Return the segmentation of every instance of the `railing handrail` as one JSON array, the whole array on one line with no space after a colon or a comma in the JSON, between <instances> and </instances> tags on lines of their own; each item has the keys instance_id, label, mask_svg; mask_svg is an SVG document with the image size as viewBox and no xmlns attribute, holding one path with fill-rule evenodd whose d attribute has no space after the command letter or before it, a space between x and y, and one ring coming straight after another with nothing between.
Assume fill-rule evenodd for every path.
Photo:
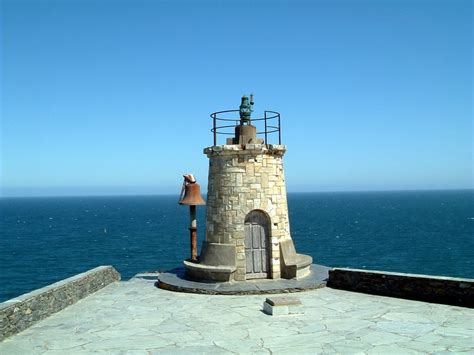
<instances>
[{"instance_id":1,"label":"railing handrail","mask_svg":"<svg viewBox=\"0 0 474 355\"><path fill-rule=\"evenodd\" d=\"M221 111L213 112L210 116L213 120L213 127L210 132L213 132L214 147L217 143L217 134L226 135L234 135L234 132L226 132L222 129L232 128L240 124L240 113L237 118L221 117L218 116L223 114L232 113L239 113L241 110L225 110ZM251 118L250 123L254 121L264 121L264 131L257 131L257 134L264 134L264 144L268 144L268 135L272 133L278 132L278 144L281 144L281 136L280 113L274 111L268 110L264 110L264 117L256 118ZM235 125L226 125L218 126L217 121L235 122ZM271 120L275 120L269 124L267 122Z\"/></svg>"}]
</instances>

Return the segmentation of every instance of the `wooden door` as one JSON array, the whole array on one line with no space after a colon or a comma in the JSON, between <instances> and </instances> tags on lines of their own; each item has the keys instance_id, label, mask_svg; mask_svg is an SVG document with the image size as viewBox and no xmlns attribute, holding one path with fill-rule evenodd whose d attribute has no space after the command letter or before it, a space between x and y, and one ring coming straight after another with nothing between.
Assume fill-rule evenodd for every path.
<instances>
[{"instance_id":1,"label":"wooden door","mask_svg":"<svg viewBox=\"0 0 474 355\"><path fill-rule=\"evenodd\" d=\"M252 211L246 216L244 229L245 233L246 274L246 279L268 278L270 270L269 255L269 228L270 224L268 218L264 212L257 210Z\"/></svg>"}]
</instances>

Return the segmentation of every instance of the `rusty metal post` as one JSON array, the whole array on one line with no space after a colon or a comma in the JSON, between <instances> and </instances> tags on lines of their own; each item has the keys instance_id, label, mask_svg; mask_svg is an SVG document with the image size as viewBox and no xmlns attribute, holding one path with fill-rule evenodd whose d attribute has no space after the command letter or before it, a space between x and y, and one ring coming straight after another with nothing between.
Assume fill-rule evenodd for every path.
<instances>
[{"instance_id":1,"label":"rusty metal post","mask_svg":"<svg viewBox=\"0 0 474 355\"><path fill-rule=\"evenodd\" d=\"M190 233L190 242L191 256L191 260L196 261L197 261L197 232L196 211L196 206L194 205L190 205L190 229L189 227Z\"/></svg>"}]
</instances>

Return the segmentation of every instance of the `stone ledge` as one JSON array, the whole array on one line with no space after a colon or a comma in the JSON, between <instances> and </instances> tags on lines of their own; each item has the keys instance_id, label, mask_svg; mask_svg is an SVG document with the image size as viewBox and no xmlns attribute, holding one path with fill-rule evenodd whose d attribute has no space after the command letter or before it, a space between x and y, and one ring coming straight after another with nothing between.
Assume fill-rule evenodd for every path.
<instances>
[{"instance_id":1,"label":"stone ledge","mask_svg":"<svg viewBox=\"0 0 474 355\"><path fill-rule=\"evenodd\" d=\"M111 266L101 266L88 271L22 295L16 298L8 300L0 304L0 342L12 335L20 332L37 322L59 311L115 281L120 281L120 274Z\"/></svg>"},{"instance_id":2,"label":"stone ledge","mask_svg":"<svg viewBox=\"0 0 474 355\"><path fill-rule=\"evenodd\" d=\"M286 145L266 144L247 144L243 145L234 144L230 145L222 145L207 147L202 151L209 157L219 155L251 154L255 155L264 153L268 154L283 155L286 151Z\"/></svg>"},{"instance_id":3,"label":"stone ledge","mask_svg":"<svg viewBox=\"0 0 474 355\"><path fill-rule=\"evenodd\" d=\"M300 279L258 279L243 281L222 282L198 281L188 280L184 268L179 268L158 274L158 281L154 284L159 288L171 291L179 292L205 294L212 295L245 295L266 294L287 293L300 292L320 288L325 286L328 275L328 267L321 265L312 264L310 269L311 271L307 277Z\"/></svg>"},{"instance_id":4,"label":"stone ledge","mask_svg":"<svg viewBox=\"0 0 474 355\"><path fill-rule=\"evenodd\" d=\"M474 308L474 279L457 278L414 274L399 273L356 269L334 268L329 271L328 287L370 294L444 304Z\"/></svg>"}]
</instances>

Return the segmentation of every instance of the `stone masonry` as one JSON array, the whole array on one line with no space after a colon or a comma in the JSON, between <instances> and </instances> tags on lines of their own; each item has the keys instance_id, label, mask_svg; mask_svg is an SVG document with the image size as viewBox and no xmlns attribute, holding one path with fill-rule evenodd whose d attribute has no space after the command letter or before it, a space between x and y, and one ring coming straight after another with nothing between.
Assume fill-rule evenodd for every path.
<instances>
[{"instance_id":1,"label":"stone masonry","mask_svg":"<svg viewBox=\"0 0 474 355\"><path fill-rule=\"evenodd\" d=\"M280 266L280 242L287 239L291 239L288 212L284 172L282 158L286 150L284 145L247 144L243 145L225 145L209 147L203 150L209 159L209 170L207 204L206 221L206 240L211 243L236 245L236 273L234 277L235 281L244 281L246 272L244 237L244 221L247 214L253 210L260 210L266 213L271 222L271 256L270 265L272 278L277 279L281 277Z\"/></svg>"}]
</instances>

